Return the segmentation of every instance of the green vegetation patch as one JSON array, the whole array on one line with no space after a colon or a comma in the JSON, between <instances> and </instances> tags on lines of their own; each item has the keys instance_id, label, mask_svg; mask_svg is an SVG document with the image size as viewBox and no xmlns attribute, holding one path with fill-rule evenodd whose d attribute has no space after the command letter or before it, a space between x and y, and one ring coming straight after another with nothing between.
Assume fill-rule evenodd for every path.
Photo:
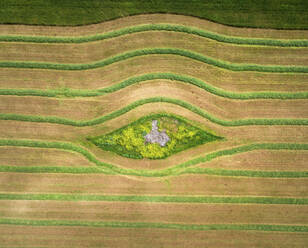
<instances>
[{"instance_id":1,"label":"green vegetation patch","mask_svg":"<svg viewBox=\"0 0 308 248\"><path fill-rule=\"evenodd\" d=\"M159 0L153 0L149 1L143 0L83 0L74 1L70 0L2 0L0 3L0 23L36 24L45 25L81 25L100 22L131 15L150 13L168 13L188 15L211 20L215 22L236 26L249 27L288 29L308 29L308 24L307 20L308 12L308 1L302 0L268 0L264 1L248 0L179 0L175 1Z\"/></svg>"},{"instance_id":2,"label":"green vegetation patch","mask_svg":"<svg viewBox=\"0 0 308 248\"><path fill-rule=\"evenodd\" d=\"M191 124L182 118L168 114L154 114L139 119L136 121L129 124L108 134L88 139L102 149L105 150L114 152L122 156L137 159L147 158L152 159L163 159L173 154L198 145L217 140L221 140L223 138L202 130L202 129ZM146 140L145 136L152 133L153 128L152 126L153 122L157 121L158 134L162 135L163 134L166 139L163 143L155 142L150 142Z\"/></svg>"}]
</instances>

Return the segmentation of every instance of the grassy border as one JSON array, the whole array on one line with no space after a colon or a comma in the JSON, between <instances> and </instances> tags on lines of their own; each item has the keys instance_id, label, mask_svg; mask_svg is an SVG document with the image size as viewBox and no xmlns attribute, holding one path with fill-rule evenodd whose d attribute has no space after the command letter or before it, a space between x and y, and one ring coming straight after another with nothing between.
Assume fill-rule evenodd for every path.
<instances>
[{"instance_id":1,"label":"grassy border","mask_svg":"<svg viewBox=\"0 0 308 248\"><path fill-rule=\"evenodd\" d=\"M83 43L96 41L108 39L130 34L142 32L153 31L166 31L183 33L190 34L214 40L219 42L228 43L239 45L253 45L266 46L289 47L308 47L308 40L304 39L293 40L281 39L250 38L246 37L242 37L230 36L217 33L197 28L190 26L171 24L165 23L161 23L157 24L147 24L132 26L94 35L78 36L77 37L71 36L56 37L48 36L8 35L0 35L0 42L20 42L43 43Z\"/></svg>"},{"instance_id":2,"label":"grassy border","mask_svg":"<svg viewBox=\"0 0 308 248\"><path fill-rule=\"evenodd\" d=\"M71 143L65 142L58 142L26 140L16 140L0 139L0 146L20 146L27 147L50 148L54 148L66 150L76 152L82 155L91 162L98 166L95 168L101 169L109 174L112 173L124 175L129 175L149 177L159 177L179 175L184 173L191 167L197 164L202 163L208 162L218 157L234 155L234 154L263 149L266 150L308 150L308 144L284 143L258 143L246 145L241 146L218 151L207 154L176 165L170 167L165 169L156 170L152 170L130 169L119 167L115 165L103 162L97 159L92 153L80 146L75 145ZM233 171L236 173L236 170Z\"/></svg>"},{"instance_id":3,"label":"grassy border","mask_svg":"<svg viewBox=\"0 0 308 248\"><path fill-rule=\"evenodd\" d=\"M199 174L219 176L242 177L247 177L270 178L304 178L308 177L308 171L277 171L243 170L226 169L212 168L188 168L177 175L190 174ZM115 175L119 173L108 171L103 171L99 168L95 167L84 167L80 166L76 167L66 166L20 166L0 165L0 172L28 173L55 173L78 174L102 174Z\"/></svg>"},{"instance_id":4,"label":"grassy border","mask_svg":"<svg viewBox=\"0 0 308 248\"><path fill-rule=\"evenodd\" d=\"M100 68L117 62L136 57L141 56L158 54L167 55L176 55L181 56L214 66L233 71L252 71L261 72L284 73L308 73L308 66L292 66L270 65L251 64L237 63L231 63L226 61L220 60L197 53L186 50L173 48L147 48L145 49L140 49L131 51L101 60L93 62L77 64L63 63L42 62L20 61L0 61L0 68L14 68L37 69L62 70L87 70L91 69Z\"/></svg>"},{"instance_id":5,"label":"grassy border","mask_svg":"<svg viewBox=\"0 0 308 248\"><path fill-rule=\"evenodd\" d=\"M216 124L223 126L236 126L259 125L308 125L308 119L289 119L285 118L269 119L260 118L256 119L249 119L227 120L220 119L196 106L190 104L182 100L164 97L154 97L152 98L148 98L136 101L123 107L123 108L103 116L89 120L80 121L54 116L37 116L33 115L11 114L6 114L0 113L0 120L6 120L25 121L30 122L51 123L74 126L80 127L96 125L100 124L124 114L137 107L145 104L152 103L161 102L174 104L189 110L210 121Z\"/></svg>"},{"instance_id":6,"label":"grassy border","mask_svg":"<svg viewBox=\"0 0 308 248\"><path fill-rule=\"evenodd\" d=\"M73 194L14 194L16 193L10 194L0 193L0 200L42 200L65 201L105 201L136 202L167 203L193 203L216 204L281 204L304 205L308 205L308 198L297 198L261 197L245 197L213 196L162 196L140 195L95 195Z\"/></svg>"},{"instance_id":7,"label":"grassy border","mask_svg":"<svg viewBox=\"0 0 308 248\"><path fill-rule=\"evenodd\" d=\"M135 76L122 81L122 82L115 84L105 88L95 90L77 89L71 89L67 88L58 90L52 89L40 90L42 89L0 89L0 95L32 96L51 97L93 97L100 96L117 91L130 86L141 82L145 82L150 80L163 79L190 84L200 88L210 93L218 96L227 98L232 99L242 100L261 99L308 99L308 92L297 92L293 93L287 92L246 92L242 93L226 91L226 90L213 86L197 78L192 77L173 73L149 73L139 76Z\"/></svg>"},{"instance_id":8,"label":"grassy border","mask_svg":"<svg viewBox=\"0 0 308 248\"><path fill-rule=\"evenodd\" d=\"M243 230L266 231L293 232L308 232L308 226L302 225L277 225L255 224L210 224L206 225L198 224L184 224L172 223L138 222L111 222L91 221L69 220L40 220L18 219L10 219L0 218L0 224L13 225L38 226L74 226L97 227L127 228L159 228L164 229L187 230L198 230L202 231L215 230Z\"/></svg>"}]
</instances>

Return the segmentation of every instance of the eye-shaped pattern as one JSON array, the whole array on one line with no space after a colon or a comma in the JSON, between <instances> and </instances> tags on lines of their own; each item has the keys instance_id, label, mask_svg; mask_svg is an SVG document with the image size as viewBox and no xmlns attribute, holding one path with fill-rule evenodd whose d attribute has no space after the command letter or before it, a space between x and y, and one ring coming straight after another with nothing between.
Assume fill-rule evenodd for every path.
<instances>
[{"instance_id":1,"label":"eye-shaped pattern","mask_svg":"<svg viewBox=\"0 0 308 248\"><path fill-rule=\"evenodd\" d=\"M195 146L214 141L224 139L191 124L183 118L178 116L167 114L152 114L144 117L110 133L88 139L103 150L111 151L123 156L136 159L148 158L151 159L163 159L173 154Z\"/></svg>"}]
</instances>

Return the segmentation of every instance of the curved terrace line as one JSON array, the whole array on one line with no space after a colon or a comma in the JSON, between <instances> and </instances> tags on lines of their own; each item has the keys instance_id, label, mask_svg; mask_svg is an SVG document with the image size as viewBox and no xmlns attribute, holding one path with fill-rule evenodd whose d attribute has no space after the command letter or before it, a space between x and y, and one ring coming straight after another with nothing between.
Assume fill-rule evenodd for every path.
<instances>
[{"instance_id":1,"label":"curved terrace line","mask_svg":"<svg viewBox=\"0 0 308 248\"><path fill-rule=\"evenodd\" d=\"M197 164L202 163L208 162L216 158L224 156L228 156L240 153L256 150L308 150L308 144L284 143L257 143L248 145L244 145L237 147L218 151L210 153L204 156L199 157L173 166L165 169L154 170L150 170L134 169L124 168L98 160L92 153L80 146L71 143L65 142L38 141L34 140L22 140L0 139L0 146L14 146L46 148L55 148L79 153L91 162L98 166L95 168L100 168L108 174L113 173L124 175L129 175L149 177L159 177L179 175L184 173L192 166Z\"/></svg>"},{"instance_id":2,"label":"curved terrace line","mask_svg":"<svg viewBox=\"0 0 308 248\"><path fill-rule=\"evenodd\" d=\"M272 65L268 65L236 63L232 63L216 59L202 55L198 53L192 52L187 50L171 48L149 48L143 49L135 50L124 53L98 61L89 63L74 64L66 63L39 62L23 61L0 61L0 68L14 68L37 69L65 70L87 70L91 69L100 68L114 63L135 57L139 56L152 55L176 55L185 57L201 62L214 66L233 71L254 71L261 72L284 73L308 73L308 66L290 66Z\"/></svg>"},{"instance_id":3,"label":"curved terrace line","mask_svg":"<svg viewBox=\"0 0 308 248\"><path fill-rule=\"evenodd\" d=\"M203 203L207 204L210 203L215 204L219 203L238 204L285 204L304 205L308 205L308 198L290 198L268 197L249 197L209 196L163 196L141 195L101 195L67 194L16 194L14 193L6 194L0 193L0 200L44 200L67 201L108 201L112 202L116 201L125 202L156 202L179 203Z\"/></svg>"},{"instance_id":4,"label":"curved terrace line","mask_svg":"<svg viewBox=\"0 0 308 248\"><path fill-rule=\"evenodd\" d=\"M103 116L89 120L80 121L71 119L54 116L38 116L32 115L12 114L8 114L0 113L0 120L8 120L23 121L32 122L51 123L74 126L80 127L89 126L100 124L117 117L122 115L139 106L150 103L162 102L177 105L187 109L212 122L219 125L224 126L236 126L259 125L308 125L308 119L291 119L285 118L269 119L265 118L249 119L227 120L220 119L196 106L190 104L184 101L178 99L163 97L154 97L152 98L148 98L136 101L120 109Z\"/></svg>"},{"instance_id":5,"label":"curved terrace line","mask_svg":"<svg viewBox=\"0 0 308 248\"><path fill-rule=\"evenodd\" d=\"M34 96L49 97L93 97L100 96L117 91L124 88L141 82L158 79L164 79L181 82L193 85L205 90L206 91L215 95L227 98L234 99L242 100L255 99L308 99L308 92L297 92L293 93L287 92L245 92L241 93L226 91L220 88L210 85L199 79L188 76L171 73L151 73L138 76L132 77L121 82L117 84L104 88L95 90L75 89L70 89L68 88L56 90L48 89L44 90L36 89L0 89L0 95Z\"/></svg>"},{"instance_id":6,"label":"curved terrace line","mask_svg":"<svg viewBox=\"0 0 308 248\"><path fill-rule=\"evenodd\" d=\"M278 225L256 224L194 224L163 223L151 222L113 222L91 221L69 220L36 220L24 219L0 218L0 224L13 225L38 226L77 226L98 227L121 228L158 228L163 229L186 230L198 230L202 231L217 230L242 230L265 231L292 232L308 232L308 226L302 225Z\"/></svg>"},{"instance_id":7,"label":"curved terrace line","mask_svg":"<svg viewBox=\"0 0 308 248\"><path fill-rule=\"evenodd\" d=\"M21 42L44 43L83 43L96 41L108 39L130 34L141 32L152 31L166 31L183 33L190 34L214 40L219 42L235 44L240 45L254 45L267 46L290 47L308 47L308 40L304 39L293 40L281 39L248 38L242 37L230 36L217 33L188 26L181 25L160 23L161 24L148 24L133 26L112 31L98 34L75 37L64 36L60 37L44 36L11 35L0 35L0 42Z\"/></svg>"}]
</instances>

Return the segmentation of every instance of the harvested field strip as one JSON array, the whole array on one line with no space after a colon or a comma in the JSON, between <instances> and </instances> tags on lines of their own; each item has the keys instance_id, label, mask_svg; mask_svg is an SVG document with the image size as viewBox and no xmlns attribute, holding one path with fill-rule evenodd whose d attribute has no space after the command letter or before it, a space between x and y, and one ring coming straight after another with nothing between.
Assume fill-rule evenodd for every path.
<instances>
[{"instance_id":1,"label":"harvested field strip","mask_svg":"<svg viewBox=\"0 0 308 248\"><path fill-rule=\"evenodd\" d=\"M219 176L253 177L272 178L297 178L308 177L308 171L269 171L237 170L219 169L203 168L190 168L178 174L203 174ZM53 166L10 166L0 165L0 172L9 172L32 173L58 173L81 174L87 174L91 173L95 174L99 173L108 174L117 174L119 173L103 171L99 168L95 167L81 167Z\"/></svg>"},{"instance_id":2,"label":"harvested field strip","mask_svg":"<svg viewBox=\"0 0 308 248\"><path fill-rule=\"evenodd\" d=\"M208 175L191 174L159 178L152 178L117 175L91 174L79 174L43 173L39 174L35 173L0 173L0 186L1 192L5 194L12 193L18 193L23 194L27 193L73 194L138 195L168 195L175 196L179 195L190 196L224 196L245 197L249 196L256 197L272 197L307 198L307 178L259 178L237 177L223 177Z\"/></svg>"},{"instance_id":3,"label":"harvested field strip","mask_svg":"<svg viewBox=\"0 0 308 248\"><path fill-rule=\"evenodd\" d=\"M58 149L31 148L27 147L10 147L0 146L0 160L2 164L7 164L15 166L43 166L41 165L53 167L58 166L69 167L73 166L73 167L77 166L84 167L92 166L94 165L82 156L73 152L65 151ZM18 154L18 156L15 155Z\"/></svg>"},{"instance_id":4,"label":"harvested field strip","mask_svg":"<svg viewBox=\"0 0 308 248\"><path fill-rule=\"evenodd\" d=\"M178 203L197 203L216 204L220 203L225 204L277 204L308 205L308 198L290 198L268 197L229 197L225 196L221 197L209 196L155 196L133 195L100 195L56 194L6 194L0 193L0 200L44 200L67 201L108 201L133 202L137 202Z\"/></svg>"},{"instance_id":5,"label":"harvested field strip","mask_svg":"<svg viewBox=\"0 0 308 248\"><path fill-rule=\"evenodd\" d=\"M308 47L308 40L289 40L271 39L253 38L249 38L230 36L225 35L212 32L209 31L187 26L170 24L148 24L144 25L141 25L124 28L105 33L93 35L74 37L62 37L40 36L12 35L0 35L0 42L20 42L43 43L81 43L90 42L107 39L118 37L124 35L141 32L150 31L167 31L185 33L195 35L202 37L207 38L221 42L242 45L256 45L267 46L290 47Z\"/></svg>"},{"instance_id":6,"label":"harvested field strip","mask_svg":"<svg viewBox=\"0 0 308 248\"><path fill-rule=\"evenodd\" d=\"M282 204L241 204L201 203L157 202L112 201L85 201L39 200L1 200L0 210L2 218L27 219L32 219L36 220L45 219L100 221L148 222L153 222L193 224L248 224L307 225L308 217L305 213L308 211L308 205Z\"/></svg>"},{"instance_id":7,"label":"harvested field strip","mask_svg":"<svg viewBox=\"0 0 308 248\"><path fill-rule=\"evenodd\" d=\"M141 82L158 79L164 79L181 82L196 86L202 89L215 95L232 99L244 100L253 99L308 99L308 92L297 92L293 93L287 92L245 92L241 93L233 92L226 91L220 88L215 87L199 79L183 75L180 75L172 73L150 73L140 76L132 77L117 84L104 88L96 90L76 89L70 89L68 88L56 90L48 89L44 90L36 89L0 89L0 95L32 96L51 97L91 97L100 96L117 91L124 88Z\"/></svg>"},{"instance_id":8,"label":"harvested field strip","mask_svg":"<svg viewBox=\"0 0 308 248\"><path fill-rule=\"evenodd\" d=\"M291 248L303 248L308 241L307 234L304 232L283 233L285 232L256 232L246 231L248 232L227 230L223 231L199 231L193 230L189 231L161 229L144 229L132 228L128 229L120 228L78 227L67 227L51 226L47 227L31 226L5 225L1 225L0 228L1 235L0 240L4 247L69 247L79 248L90 247L128 247L128 241L136 248L153 247L163 247L167 248L182 247L214 247L227 248L267 247ZM235 240L231 243L230 244L230 240Z\"/></svg>"},{"instance_id":9,"label":"harvested field strip","mask_svg":"<svg viewBox=\"0 0 308 248\"><path fill-rule=\"evenodd\" d=\"M201 230L205 231L210 230L241 230L268 231L291 232L308 232L308 226L302 225L273 225L251 224L214 224L204 225L188 224L166 223L162 223L130 222L106 222L90 221L56 220L36 220L14 219L0 219L0 224L14 225L37 226L79 226L102 227L127 228L161 228L166 229L189 230Z\"/></svg>"},{"instance_id":10,"label":"harvested field strip","mask_svg":"<svg viewBox=\"0 0 308 248\"><path fill-rule=\"evenodd\" d=\"M182 56L170 55L152 55L150 56L141 56L120 62L98 69L82 71L63 71L53 70L4 68L0 69L1 88L23 88L46 89L46 88L55 89L66 87L74 89L97 89L113 85L134 76L149 73L179 73L200 79L212 85L226 90L243 92L252 91L285 91L289 92L304 91L308 90L307 84L302 84L308 80L308 74L304 73L276 73L234 72L216 67L194 60Z\"/></svg>"},{"instance_id":11,"label":"harvested field strip","mask_svg":"<svg viewBox=\"0 0 308 248\"><path fill-rule=\"evenodd\" d=\"M308 119L291 119L283 118L271 119L267 118L249 119L225 120L218 118L196 106L190 104L182 100L164 97L153 97L139 100L127 105L123 108L115 111L111 113L98 118L82 121L78 121L70 119L53 116L36 116L32 115L10 114L0 114L0 120L13 120L17 121L38 122L51 123L74 126L82 127L86 126L90 126L100 124L124 114L137 107L146 104L151 103L162 102L174 104L180 106L189 110L214 123L224 126L235 126L258 125L308 125Z\"/></svg>"},{"instance_id":12,"label":"harvested field strip","mask_svg":"<svg viewBox=\"0 0 308 248\"><path fill-rule=\"evenodd\" d=\"M200 37L182 33L159 31L151 31L122 36L116 38L99 41L80 44L58 43L29 43L7 42L1 42L0 51L0 61L34 61L64 63L89 63L127 52L139 49L163 48L167 47L187 50L220 60L227 61L231 63L240 63L270 65L282 65L307 66L308 47L278 47L274 46L270 47L266 46L245 46L223 43Z\"/></svg>"},{"instance_id":13,"label":"harvested field strip","mask_svg":"<svg viewBox=\"0 0 308 248\"><path fill-rule=\"evenodd\" d=\"M90 63L76 64L68 64L41 62L5 61L0 61L0 68L18 68L39 69L62 70L87 70L91 69L100 68L117 62L140 56L160 54L169 55L176 55L185 57L211 65L225 69L233 71L254 71L261 72L284 73L308 73L308 66L288 66L270 65L248 64L244 64L232 63L216 59L186 50L171 48L154 48L148 49L144 49L136 50L117 55L106 59Z\"/></svg>"},{"instance_id":14,"label":"harvested field strip","mask_svg":"<svg viewBox=\"0 0 308 248\"><path fill-rule=\"evenodd\" d=\"M308 144L275 143L262 143L246 145L214 152L208 154L185 162L171 167L166 169L156 170L145 170L133 169L121 168L115 165L103 162L99 160L91 153L80 146L75 145L71 143L61 142L34 141L32 140L0 140L0 146L18 146L29 147L50 148L54 148L72 151L79 153L90 161L100 167L96 167L102 169L108 173L113 173L125 175L130 175L150 177L157 177L175 175L183 174L190 167L197 164L207 162L212 160L218 157L231 155L244 152L261 149L270 150L308 150ZM213 172L213 170L202 169L201 171ZM246 177L252 172L245 172ZM221 172L227 174L233 174L229 172ZM268 175L265 171L263 175ZM234 170L235 175L238 173ZM261 174L259 172L259 177ZM289 173L292 174L293 172Z\"/></svg>"},{"instance_id":15,"label":"harvested field strip","mask_svg":"<svg viewBox=\"0 0 308 248\"><path fill-rule=\"evenodd\" d=\"M254 170L277 171L275 170L284 171L308 171L308 165L306 161L308 160L308 151L297 151L283 150L277 151L271 150L258 150L249 152L235 155L231 157L227 157L218 159L207 164L202 165L199 167L208 168L230 169L249 170ZM5 162L5 164L13 164L9 163Z\"/></svg>"}]
</instances>

